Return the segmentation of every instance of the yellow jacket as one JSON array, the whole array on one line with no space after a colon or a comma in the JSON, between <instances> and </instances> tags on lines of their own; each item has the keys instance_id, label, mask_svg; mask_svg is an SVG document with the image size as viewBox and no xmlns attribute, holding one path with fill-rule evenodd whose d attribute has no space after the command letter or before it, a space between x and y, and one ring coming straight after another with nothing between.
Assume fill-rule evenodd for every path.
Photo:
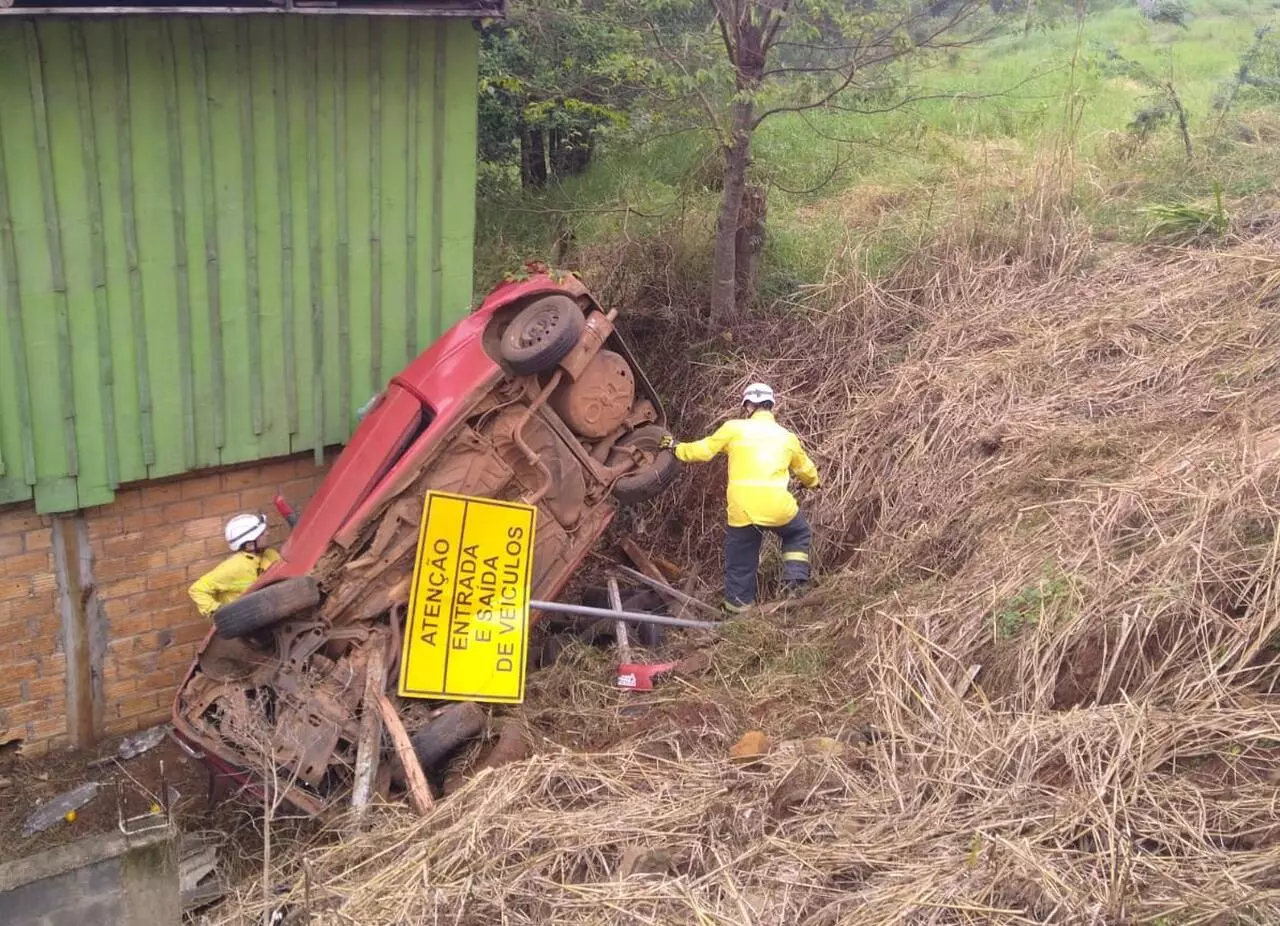
<instances>
[{"instance_id":1,"label":"yellow jacket","mask_svg":"<svg viewBox=\"0 0 1280 926\"><path fill-rule=\"evenodd\" d=\"M243 551L233 554L190 586L189 594L202 615L209 616L222 606L240 597L258 578L268 568L281 558L276 550L268 548L261 555Z\"/></svg>"},{"instance_id":2,"label":"yellow jacket","mask_svg":"<svg viewBox=\"0 0 1280 926\"><path fill-rule=\"evenodd\" d=\"M778 424L770 412L759 410L749 418L729 420L709 437L696 442L676 444L673 449L677 458L686 463L708 462L723 450L728 458L727 516L729 526L748 526L777 527L790 523L799 509L788 488L791 473L806 487L817 488L820 483L818 471L795 435Z\"/></svg>"}]
</instances>

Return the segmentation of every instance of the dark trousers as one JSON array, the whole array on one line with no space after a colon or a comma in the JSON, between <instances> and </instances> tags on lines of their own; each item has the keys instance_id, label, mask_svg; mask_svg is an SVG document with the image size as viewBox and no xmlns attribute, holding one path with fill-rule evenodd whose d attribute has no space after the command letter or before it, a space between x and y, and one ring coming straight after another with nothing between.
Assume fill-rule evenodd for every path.
<instances>
[{"instance_id":1,"label":"dark trousers","mask_svg":"<svg viewBox=\"0 0 1280 926\"><path fill-rule=\"evenodd\" d=\"M760 549L766 529L778 534L782 542L783 574L784 585L799 586L808 581L810 574L810 558L811 528L802 512L798 512L790 522L783 526L764 528L753 525L738 527L729 526L726 530L725 553L725 609L733 613L755 603L757 591L757 575Z\"/></svg>"}]
</instances>

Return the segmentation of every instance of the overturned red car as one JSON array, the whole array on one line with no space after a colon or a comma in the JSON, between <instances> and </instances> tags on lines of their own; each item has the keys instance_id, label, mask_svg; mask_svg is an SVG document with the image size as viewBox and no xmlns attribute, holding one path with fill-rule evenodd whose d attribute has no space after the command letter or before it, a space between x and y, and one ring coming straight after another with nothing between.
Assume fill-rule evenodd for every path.
<instances>
[{"instance_id":1,"label":"overturned red car","mask_svg":"<svg viewBox=\"0 0 1280 926\"><path fill-rule=\"evenodd\" d=\"M174 701L174 734L218 771L256 788L268 774L287 802L312 815L341 800L351 790L367 664L374 645L387 647L385 691L398 675L399 641L403 628L425 494L429 489L536 505L536 526L531 583L534 598L551 599L558 594L621 507L653 498L669 484L679 465L660 445L667 423L659 399L614 327L615 312L604 310L574 276L536 270L523 279L505 282L390 382L376 399L281 549L282 557L243 598L222 607ZM458 719L431 702L405 700L396 704L424 764L439 759L441 730ZM397 784L387 762L377 786L386 797Z\"/></svg>"}]
</instances>

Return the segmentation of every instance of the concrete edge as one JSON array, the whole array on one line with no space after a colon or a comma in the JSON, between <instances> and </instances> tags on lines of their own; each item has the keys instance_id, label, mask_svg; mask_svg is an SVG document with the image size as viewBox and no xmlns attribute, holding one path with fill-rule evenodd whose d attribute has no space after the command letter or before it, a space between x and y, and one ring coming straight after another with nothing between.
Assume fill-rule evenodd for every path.
<instances>
[{"instance_id":1,"label":"concrete edge","mask_svg":"<svg viewBox=\"0 0 1280 926\"><path fill-rule=\"evenodd\" d=\"M11 891L28 884L126 854L131 850L148 847L177 837L177 830L171 824L129 836L117 831L100 834L0 865L0 893Z\"/></svg>"}]
</instances>

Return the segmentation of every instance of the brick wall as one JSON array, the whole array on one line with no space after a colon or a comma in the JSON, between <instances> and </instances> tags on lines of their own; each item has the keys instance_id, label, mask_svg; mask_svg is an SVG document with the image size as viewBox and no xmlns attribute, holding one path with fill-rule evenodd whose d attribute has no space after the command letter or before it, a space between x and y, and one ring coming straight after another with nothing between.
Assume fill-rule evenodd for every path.
<instances>
[{"instance_id":1,"label":"brick wall","mask_svg":"<svg viewBox=\"0 0 1280 926\"><path fill-rule=\"evenodd\" d=\"M107 648L100 667L102 675L101 735L106 736L142 729L168 718L173 695L209 626L186 594L190 583L230 553L222 536L226 519L241 511L264 512L272 525L267 538L275 546L283 542L288 529L271 504L279 491L299 510L314 493L325 471L309 455L120 488L113 503L83 512L91 548L93 596L105 621ZM50 517L37 515L30 505L0 507L0 635L0 742L22 738L24 753L37 753L67 741L66 667Z\"/></svg>"}]
</instances>

